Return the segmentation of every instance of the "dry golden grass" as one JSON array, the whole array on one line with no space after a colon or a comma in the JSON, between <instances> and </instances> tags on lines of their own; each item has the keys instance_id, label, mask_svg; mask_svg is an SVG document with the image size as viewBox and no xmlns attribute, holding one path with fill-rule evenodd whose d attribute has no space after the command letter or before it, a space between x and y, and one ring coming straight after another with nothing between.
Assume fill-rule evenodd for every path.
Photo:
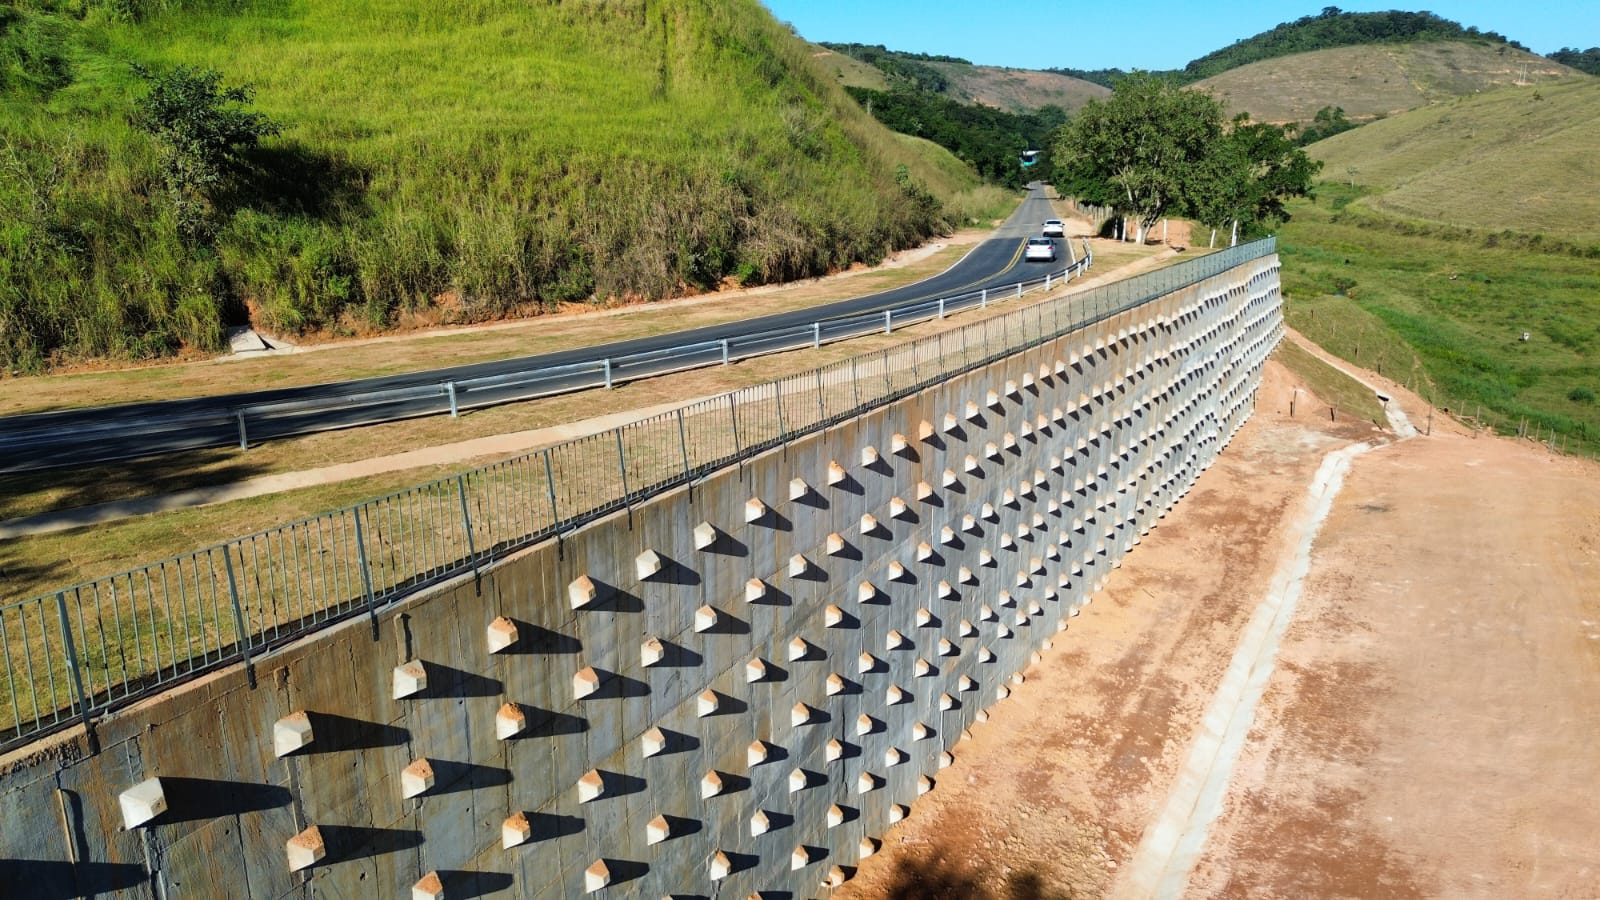
<instances>
[{"instance_id":1,"label":"dry golden grass","mask_svg":"<svg viewBox=\"0 0 1600 900\"><path fill-rule=\"evenodd\" d=\"M1498 47L1459 42L1343 46L1252 63L1197 82L1195 87L1208 90L1227 103L1230 112L1248 112L1258 121L1277 122L1308 121L1324 106L1341 106L1348 117L1358 120L1393 114L1435 102L1521 82L1545 82L1573 76L1575 71L1540 56L1511 48L1500 54Z\"/></svg>"}]
</instances>

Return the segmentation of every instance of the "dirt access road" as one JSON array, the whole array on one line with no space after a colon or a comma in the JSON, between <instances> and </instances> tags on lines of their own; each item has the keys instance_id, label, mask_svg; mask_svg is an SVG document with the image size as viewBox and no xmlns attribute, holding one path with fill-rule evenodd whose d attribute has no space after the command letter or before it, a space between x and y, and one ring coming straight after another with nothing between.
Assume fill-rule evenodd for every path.
<instances>
[{"instance_id":1,"label":"dirt access road","mask_svg":"<svg viewBox=\"0 0 1600 900\"><path fill-rule=\"evenodd\" d=\"M1255 415L1186 498L1141 544L1012 694L955 749L956 762L835 897L1033 900L1096 896L1600 898L1600 467L1508 439L1477 436L1435 416L1432 436L1396 442L1366 426L1308 418L1302 392L1298 420L1286 415L1294 376L1271 362ZM1227 754L1190 753L1220 728L1212 703L1265 598L1279 590L1315 473L1328 453L1368 442L1380 445L1354 458L1310 548L1285 631L1245 665L1263 680L1218 792L1190 806L1181 800ZM1151 869L1150 843L1181 844L1177 832L1198 840ZM1377 377L1363 376L1399 397L1420 425L1426 407ZM1176 831L1154 827L1177 796L1185 819Z\"/></svg>"}]
</instances>

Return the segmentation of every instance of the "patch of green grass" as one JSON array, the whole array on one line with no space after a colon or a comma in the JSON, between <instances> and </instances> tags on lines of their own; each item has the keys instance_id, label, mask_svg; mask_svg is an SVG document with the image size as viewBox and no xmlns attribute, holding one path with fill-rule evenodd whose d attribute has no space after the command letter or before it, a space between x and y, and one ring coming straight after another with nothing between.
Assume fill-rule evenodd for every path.
<instances>
[{"instance_id":1,"label":"patch of green grass","mask_svg":"<svg viewBox=\"0 0 1600 900\"><path fill-rule=\"evenodd\" d=\"M1504 433L1523 425L1566 437L1571 446L1589 454L1600 450L1600 408L1573 397L1595 387L1600 366L1600 260L1487 246L1477 242L1380 230L1343 219L1334 208L1353 193L1347 186L1321 185L1316 203L1299 203L1279 236L1288 323L1327 350L1410 386L1437 405L1463 415L1479 415Z\"/></svg>"},{"instance_id":2,"label":"patch of green grass","mask_svg":"<svg viewBox=\"0 0 1600 900\"><path fill-rule=\"evenodd\" d=\"M1387 419L1373 391L1290 340L1284 340L1275 351L1278 360L1302 380L1321 399L1346 416L1371 422L1382 427L1387 427Z\"/></svg>"},{"instance_id":3,"label":"patch of green grass","mask_svg":"<svg viewBox=\"0 0 1600 900\"><path fill-rule=\"evenodd\" d=\"M36 78L0 80L0 367L35 371L62 357L153 358L187 348L216 349L225 325L249 317L272 331L346 333L384 328L399 316L431 307L457 323L525 314L592 297L663 297L733 278L752 284L816 275L913 245L947 226L915 186L945 197L974 186L977 177L953 158L901 142L860 110L802 42L753 0L532 4L510 0L189 0L37 0L20 14L30 27L6 29L0 59L37 60ZM128 116L140 91L133 64L161 71L180 64L221 71L225 83L254 85L253 107L284 126L217 199L213 246L186 246L177 236L150 137L132 129ZM894 178L901 163L911 170L906 186Z\"/></svg>"}]
</instances>

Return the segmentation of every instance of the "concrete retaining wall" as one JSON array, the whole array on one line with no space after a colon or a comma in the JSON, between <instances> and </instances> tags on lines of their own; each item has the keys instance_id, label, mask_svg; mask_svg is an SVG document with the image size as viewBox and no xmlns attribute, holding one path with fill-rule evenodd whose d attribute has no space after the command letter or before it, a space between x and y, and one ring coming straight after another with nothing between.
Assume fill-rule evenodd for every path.
<instances>
[{"instance_id":1,"label":"concrete retaining wall","mask_svg":"<svg viewBox=\"0 0 1600 900\"><path fill-rule=\"evenodd\" d=\"M1043 643L1057 637L1103 578L1178 499L1249 414L1263 361L1281 333L1276 257L1268 257L744 463L396 605L376 621L355 620L255 661L256 685L237 667L127 709L98 726L95 745L73 732L7 758L0 779L0 882L27 895L445 897L824 895L937 780L965 727L997 701ZM122 793L152 778L166 811L129 830L140 797Z\"/></svg>"}]
</instances>

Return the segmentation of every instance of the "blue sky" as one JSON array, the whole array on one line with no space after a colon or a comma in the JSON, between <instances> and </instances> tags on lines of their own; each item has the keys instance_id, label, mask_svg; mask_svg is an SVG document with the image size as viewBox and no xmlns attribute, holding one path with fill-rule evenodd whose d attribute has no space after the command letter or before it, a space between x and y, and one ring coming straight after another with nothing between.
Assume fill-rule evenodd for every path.
<instances>
[{"instance_id":1,"label":"blue sky","mask_svg":"<svg viewBox=\"0 0 1600 900\"><path fill-rule=\"evenodd\" d=\"M1029 68L1068 67L1090 69L1108 67L1163 69L1180 67L1192 59L1283 22L1319 13L1328 0L1300 3L1247 1L1200 4L1189 0L1159 4L1120 2L1050 2L1039 0L763 0L778 19L792 24L809 40L879 44L898 50L953 55L981 64ZM1426 10L1466 25L1499 32L1543 54L1567 45L1585 48L1600 45L1600 0L1424 0L1411 7L1395 0L1370 2L1347 1L1334 4L1347 11Z\"/></svg>"}]
</instances>

